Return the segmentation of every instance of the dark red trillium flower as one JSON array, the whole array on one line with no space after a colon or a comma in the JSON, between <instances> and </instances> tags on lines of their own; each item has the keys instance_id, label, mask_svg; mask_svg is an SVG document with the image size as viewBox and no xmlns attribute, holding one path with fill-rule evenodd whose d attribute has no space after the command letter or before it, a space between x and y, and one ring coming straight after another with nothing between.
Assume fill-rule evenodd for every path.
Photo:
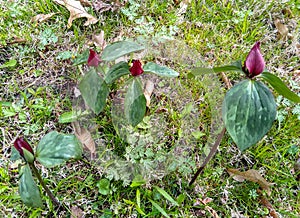
<instances>
[{"instance_id":1,"label":"dark red trillium flower","mask_svg":"<svg viewBox=\"0 0 300 218\"><path fill-rule=\"evenodd\" d=\"M26 140L22 138L17 138L14 143L14 146L16 149L24 159L25 157L24 158L24 153L23 149L25 149L31 153L33 155L34 155L34 151L33 150Z\"/></svg>"},{"instance_id":2,"label":"dark red trillium flower","mask_svg":"<svg viewBox=\"0 0 300 218\"><path fill-rule=\"evenodd\" d=\"M265 64L264 59L260 51L260 42L256 42L255 44L250 51L245 61L243 68L243 70L249 78L253 78L253 77L258 75L262 73L265 67Z\"/></svg>"},{"instance_id":3,"label":"dark red trillium flower","mask_svg":"<svg viewBox=\"0 0 300 218\"><path fill-rule=\"evenodd\" d=\"M90 49L90 53L88 59L88 66L92 66L96 67L98 66L100 62L100 57L99 59L98 55L94 50Z\"/></svg>"},{"instance_id":4,"label":"dark red trillium flower","mask_svg":"<svg viewBox=\"0 0 300 218\"><path fill-rule=\"evenodd\" d=\"M132 76L137 76L141 75L144 71L143 71L141 62L138 60L133 60L132 65L129 70L130 70Z\"/></svg>"}]
</instances>

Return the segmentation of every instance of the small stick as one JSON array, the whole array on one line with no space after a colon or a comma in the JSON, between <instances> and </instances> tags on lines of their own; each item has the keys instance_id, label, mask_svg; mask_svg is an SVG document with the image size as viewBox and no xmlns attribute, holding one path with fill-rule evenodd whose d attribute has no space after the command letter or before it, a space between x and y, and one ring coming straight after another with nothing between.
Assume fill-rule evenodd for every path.
<instances>
[{"instance_id":1,"label":"small stick","mask_svg":"<svg viewBox=\"0 0 300 218\"><path fill-rule=\"evenodd\" d=\"M212 148L210 151L210 152L206 158L205 159L201 166L197 171L190 182L189 185L190 186L192 185L203 170L207 164L214 155L216 152L219 145L220 144L223 137L225 133L226 129L224 128L223 128Z\"/></svg>"},{"instance_id":2,"label":"small stick","mask_svg":"<svg viewBox=\"0 0 300 218\"><path fill-rule=\"evenodd\" d=\"M222 139L226 131L226 128L224 127L221 132L218 136L218 137L211 150L207 157L205 159L201 166L197 171L190 182L189 185L190 186L194 183L197 178L203 171L203 170L207 164L210 160L215 154L219 145L220 145ZM228 90L229 89L233 86L232 85L230 81L224 72L221 72L221 76Z\"/></svg>"}]
</instances>

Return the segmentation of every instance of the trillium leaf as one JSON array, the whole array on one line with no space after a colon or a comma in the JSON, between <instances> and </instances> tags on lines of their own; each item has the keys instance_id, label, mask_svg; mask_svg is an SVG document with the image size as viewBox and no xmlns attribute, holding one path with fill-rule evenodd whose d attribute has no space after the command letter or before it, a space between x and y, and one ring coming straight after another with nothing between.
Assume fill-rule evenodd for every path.
<instances>
[{"instance_id":1,"label":"trillium leaf","mask_svg":"<svg viewBox=\"0 0 300 218\"><path fill-rule=\"evenodd\" d=\"M261 77L271 85L278 93L291 101L295 102L296 103L300 103L300 98L297 94L293 92L286 86L282 80L275 75L268 72L264 72L259 76Z\"/></svg>"},{"instance_id":2,"label":"trillium leaf","mask_svg":"<svg viewBox=\"0 0 300 218\"><path fill-rule=\"evenodd\" d=\"M21 199L24 203L26 206L33 207L42 207L43 205L39 189L33 179L31 171L29 166L28 164L24 166L23 166L20 171L19 190L19 192Z\"/></svg>"},{"instance_id":3,"label":"trillium leaf","mask_svg":"<svg viewBox=\"0 0 300 218\"><path fill-rule=\"evenodd\" d=\"M125 105L124 103L125 116L128 122L133 126L135 126L142 121L146 111L146 99L143 93L143 91L141 83L139 79L140 78L134 77L130 82L127 92L125 96Z\"/></svg>"},{"instance_id":4,"label":"trillium leaf","mask_svg":"<svg viewBox=\"0 0 300 218\"><path fill-rule=\"evenodd\" d=\"M121 42L116 42L105 47L102 54L101 59L105 61L112 61L117 59L118 58L131 53L134 52L138 52L144 50L144 47L135 42L127 41L119 41Z\"/></svg>"},{"instance_id":5,"label":"trillium leaf","mask_svg":"<svg viewBox=\"0 0 300 218\"><path fill-rule=\"evenodd\" d=\"M143 70L146 72L150 72L156 74L160 76L167 77L175 77L179 76L179 73L167 67L158 65L158 64L151 62L149 62L143 66Z\"/></svg>"},{"instance_id":6,"label":"trillium leaf","mask_svg":"<svg viewBox=\"0 0 300 218\"><path fill-rule=\"evenodd\" d=\"M226 72L230 71L243 72L242 68L242 64L240 60L234 62L229 65L227 65L219 67L209 68L199 67L192 69L192 71L191 73L195 76L197 76L207 74L215 73Z\"/></svg>"},{"instance_id":7,"label":"trillium leaf","mask_svg":"<svg viewBox=\"0 0 300 218\"><path fill-rule=\"evenodd\" d=\"M70 135L58 133L57 131L53 131L44 136L39 143L37 148L36 155L36 159L43 165L47 167L53 167L61 164L71 159L80 159L82 156L82 146L74 135Z\"/></svg>"},{"instance_id":8,"label":"trillium leaf","mask_svg":"<svg viewBox=\"0 0 300 218\"><path fill-rule=\"evenodd\" d=\"M91 109L95 114L98 114L103 110L106 103L106 99L109 93L109 90L105 81L96 73L94 69L92 69L84 76L79 85L79 88L85 102Z\"/></svg>"},{"instance_id":9,"label":"trillium leaf","mask_svg":"<svg viewBox=\"0 0 300 218\"><path fill-rule=\"evenodd\" d=\"M276 116L276 104L273 96L270 90L262 83L258 81L246 80L236 85L228 91L223 102L222 115L227 130L233 140L242 151L255 144L269 131Z\"/></svg>"},{"instance_id":10,"label":"trillium leaf","mask_svg":"<svg viewBox=\"0 0 300 218\"><path fill-rule=\"evenodd\" d=\"M128 63L123 61L118 63L113 66L112 67L107 73L104 79L108 85L112 83L117 79L124 75L130 74L129 67Z\"/></svg>"}]
</instances>

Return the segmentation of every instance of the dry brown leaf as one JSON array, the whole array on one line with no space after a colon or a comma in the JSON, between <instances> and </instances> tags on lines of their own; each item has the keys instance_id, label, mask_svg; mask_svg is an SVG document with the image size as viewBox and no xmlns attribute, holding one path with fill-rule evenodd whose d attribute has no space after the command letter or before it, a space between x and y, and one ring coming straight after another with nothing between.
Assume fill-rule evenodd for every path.
<instances>
[{"instance_id":1,"label":"dry brown leaf","mask_svg":"<svg viewBox=\"0 0 300 218\"><path fill-rule=\"evenodd\" d=\"M288 31L289 33L288 27L282 23L281 22L279 19L276 19L274 22L275 25L277 29L280 36L279 37L279 38L283 38L284 40L288 35Z\"/></svg>"},{"instance_id":2,"label":"dry brown leaf","mask_svg":"<svg viewBox=\"0 0 300 218\"><path fill-rule=\"evenodd\" d=\"M31 22L36 22L40 23L45 21L49 19L54 15L57 13L51 13L49 14L39 14L35 16L31 19Z\"/></svg>"},{"instance_id":3,"label":"dry brown leaf","mask_svg":"<svg viewBox=\"0 0 300 218\"><path fill-rule=\"evenodd\" d=\"M247 171L243 172L240 171L236 169L227 169L227 170L229 174L234 176L233 178L238 181L241 182L245 180L248 180L259 184L262 189L266 191L269 196L271 194L271 190L270 187L272 184L268 182L262 177L258 171L251 169Z\"/></svg>"},{"instance_id":4,"label":"dry brown leaf","mask_svg":"<svg viewBox=\"0 0 300 218\"><path fill-rule=\"evenodd\" d=\"M209 206L205 206L205 209L210 212L213 218L219 218L219 217L216 211L210 207Z\"/></svg>"},{"instance_id":5,"label":"dry brown leaf","mask_svg":"<svg viewBox=\"0 0 300 218\"><path fill-rule=\"evenodd\" d=\"M282 11L283 14L291 18L292 16L293 18L293 14L291 9L289 8L284 8Z\"/></svg>"},{"instance_id":6,"label":"dry brown leaf","mask_svg":"<svg viewBox=\"0 0 300 218\"><path fill-rule=\"evenodd\" d=\"M119 2L121 1L109 1L95 0L97 1L93 1L93 5L96 11L98 11L100 13L104 12L109 10L114 11L123 5Z\"/></svg>"},{"instance_id":7,"label":"dry brown leaf","mask_svg":"<svg viewBox=\"0 0 300 218\"><path fill-rule=\"evenodd\" d=\"M82 127L81 127L79 123L75 121L75 122L72 123L72 127L74 128L75 134L76 136L83 145L90 151L91 155L91 159L94 159L96 152L96 148L95 143L89 131L86 129Z\"/></svg>"},{"instance_id":8,"label":"dry brown leaf","mask_svg":"<svg viewBox=\"0 0 300 218\"><path fill-rule=\"evenodd\" d=\"M8 44L12 44L23 43L27 42L26 39L21 38L14 36L12 41L6 43Z\"/></svg>"},{"instance_id":9,"label":"dry brown leaf","mask_svg":"<svg viewBox=\"0 0 300 218\"><path fill-rule=\"evenodd\" d=\"M73 206L72 205L71 212L71 218L82 218L84 217L84 213L79 207Z\"/></svg>"},{"instance_id":10,"label":"dry brown leaf","mask_svg":"<svg viewBox=\"0 0 300 218\"><path fill-rule=\"evenodd\" d=\"M68 20L68 24L67 26L69 29L72 25L73 20L79 18L83 18L83 17L87 18L87 20L84 25L85 26L86 26L97 23L98 21L98 19L87 13L81 4L80 1L72 0L54 0L54 2L55 2L66 7L70 12L70 16Z\"/></svg>"},{"instance_id":11,"label":"dry brown leaf","mask_svg":"<svg viewBox=\"0 0 300 218\"><path fill-rule=\"evenodd\" d=\"M99 0L95 2L93 2L93 5L96 11L98 11L100 13L107 11L112 9L112 5L104 2L104 1Z\"/></svg>"},{"instance_id":12,"label":"dry brown leaf","mask_svg":"<svg viewBox=\"0 0 300 218\"><path fill-rule=\"evenodd\" d=\"M97 47L99 47L103 50L106 46L106 42L104 38L104 32L105 31L101 30L100 34L96 35L93 35L92 40L93 38L94 45Z\"/></svg>"},{"instance_id":13,"label":"dry brown leaf","mask_svg":"<svg viewBox=\"0 0 300 218\"><path fill-rule=\"evenodd\" d=\"M259 189L258 192L260 196L260 201L262 205L266 207L269 211L269 215L274 218L278 218L277 214L275 210L272 205L268 200L262 193Z\"/></svg>"},{"instance_id":14,"label":"dry brown leaf","mask_svg":"<svg viewBox=\"0 0 300 218\"><path fill-rule=\"evenodd\" d=\"M154 83L152 82L153 81L147 80L145 85L144 94L144 95L146 99L146 106L148 107L150 106L151 96L153 92L154 88Z\"/></svg>"},{"instance_id":15,"label":"dry brown leaf","mask_svg":"<svg viewBox=\"0 0 300 218\"><path fill-rule=\"evenodd\" d=\"M205 198L202 200L200 200L203 205L207 205L209 203L213 201L213 199L211 198L205 197L207 198Z\"/></svg>"}]
</instances>

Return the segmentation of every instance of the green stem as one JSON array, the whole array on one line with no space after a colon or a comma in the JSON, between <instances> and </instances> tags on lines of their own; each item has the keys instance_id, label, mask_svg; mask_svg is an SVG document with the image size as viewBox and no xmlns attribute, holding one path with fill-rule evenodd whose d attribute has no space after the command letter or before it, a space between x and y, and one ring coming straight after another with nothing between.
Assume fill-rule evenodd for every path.
<instances>
[{"instance_id":1,"label":"green stem","mask_svg":"<svg viewBox=\"0 0 300 218\"><path fill-rule=\"evenodd\" d=\"M49 197L50 197L51 200L55 206L60 207L60 203L59 202L55 197L53 194L45 184L40 174L34 164L35 163L29 163L30 166L34 174L37 178Z\"/></svg>"}]
</instances>

